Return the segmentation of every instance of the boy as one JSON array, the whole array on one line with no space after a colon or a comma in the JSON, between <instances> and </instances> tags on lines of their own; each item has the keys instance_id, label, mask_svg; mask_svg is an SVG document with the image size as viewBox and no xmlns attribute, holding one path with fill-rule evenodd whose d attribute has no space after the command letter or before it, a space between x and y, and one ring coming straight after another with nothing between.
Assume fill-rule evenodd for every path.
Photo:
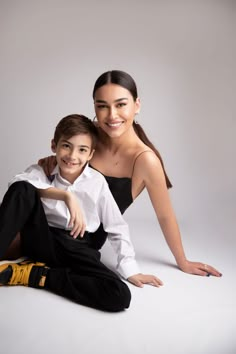
<instances>
[{"instance_id":1,"label":"boy","mask_svg":"<svg viewBox=\"0 0 236 354\"><path fill-rule=\"evenodd\" d=\"M118 256L118 264L117 269L121 276L130 281L140 273L134 257L134 251L129 236L129 231L111 194L104 177L98 172L89 167L88 163L93 155L97 137L97 131L91 120L81 115L71 115L62 119L57 125L51 145L52 151L56 153L57 165L53 173L53 181L49 181L41 168L37 165L30 166L24 173L18 175L13 179L0 208L0 258L3 254L20 229L21 234L23 253L32 259L36 259L43 263L28 261L16 264L12 263L7 263L0 266L0 285L24 285L36 288L44 288L60 295L64 296L84 305L108 311L119 311L129 307L131 297L129 289L123 281L100 261L100 253L90 246L90 241L101 222L108 233L112 245Z\"/></svg>"}]
</instances>

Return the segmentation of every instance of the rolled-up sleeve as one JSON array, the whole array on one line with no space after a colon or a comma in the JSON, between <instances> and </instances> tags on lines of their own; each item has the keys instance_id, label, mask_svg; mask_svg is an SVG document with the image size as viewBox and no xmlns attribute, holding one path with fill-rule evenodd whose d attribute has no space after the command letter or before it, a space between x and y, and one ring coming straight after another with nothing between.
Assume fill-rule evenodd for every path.
<instances>
[{"instance_id":1,"label":"rolled-up sleeve","mask_svg":"<svg viewBox=\"0 0 236 354\"><path fill-rule=\"evenodd\" d=\"M47 189L53 186L51 184L44 172L42 168L38 165L31 165L31 166L27 168L24 172L18 174L9 182L9 186L12 184L16 182L22 181L26 181L33 185L35 188L40 189Z\"/></svg>"}]
</instances>

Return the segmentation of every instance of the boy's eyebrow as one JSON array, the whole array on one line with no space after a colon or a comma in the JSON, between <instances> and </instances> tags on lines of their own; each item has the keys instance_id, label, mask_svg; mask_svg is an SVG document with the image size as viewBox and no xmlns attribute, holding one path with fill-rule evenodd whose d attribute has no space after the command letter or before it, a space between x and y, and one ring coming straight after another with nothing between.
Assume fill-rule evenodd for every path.
<instances>
[{"instance_id":1,"label":"boy's eyebrow","mask_svg":"<svg viewBox=\"0 0 236 354\"><path fill-rule=\"evenodd\" d=\"M72 143L65 139L62 139L62 142L65 142L70 145L74 145ZM90 147L86 145L78 145L78 147L81 147L90 149Z\"/></svg>"},{"instance_id":2,"label":"boy's eyebrow","mask_svg":"<svg viewBox=\"0 0 236 354\"><path fill-rule=\"evenodd\" d=\"M86 145L77 145L80 147L86 148L90 149L90 147Z\"/></svg>"},{"instance_id":3,"label":"boy's eyebrow","mask_svg":"<svg viewBox=\"0 0 236 354\"><path fill-rule=\"evenodd\" d=\"M68 140L64 139L61 139L61 142L63 142L67 143L71 145L71 144Z\"/></svg>"},{"instance_id":4,"label":"boy's eyebrow","mask_svg":"<svg viewBox=\"0 0 236 354\"><path fill-rule=\"evenodd\" d=\"M124 100L128 100L128 98L124 97L122 98L117 99L113 102L119 102ZM97 99L94 101L97 103L107 103L105 100L101 100Z\"/></svg>"}]
</instances>

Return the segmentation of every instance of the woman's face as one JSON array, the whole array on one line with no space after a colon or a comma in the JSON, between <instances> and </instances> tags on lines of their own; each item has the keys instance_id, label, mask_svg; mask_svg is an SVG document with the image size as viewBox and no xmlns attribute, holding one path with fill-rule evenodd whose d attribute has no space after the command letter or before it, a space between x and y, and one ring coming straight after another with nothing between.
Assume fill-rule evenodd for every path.
<instances>
[{"instance_id":1,"label":"woman's face","mask_svg":"<svg viewBox=\"0 0 236 354\"><path fill-rule=\"evenodd\" d=\"M94 102L96 115L97 117L99 127L110 137L119 137L128 130L132 126L135 115L139 112L140 106L140 101L138 97L135 102L133 97L129 91L121 86L114 84L106 84L98 89L95 94Z\"/></svg>"}]
</instances>

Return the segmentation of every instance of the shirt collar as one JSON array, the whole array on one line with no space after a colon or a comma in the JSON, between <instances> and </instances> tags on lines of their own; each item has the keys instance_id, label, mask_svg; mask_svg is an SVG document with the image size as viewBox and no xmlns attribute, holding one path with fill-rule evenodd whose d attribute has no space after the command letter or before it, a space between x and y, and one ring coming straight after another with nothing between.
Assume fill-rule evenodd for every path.
<instances>
[{"instance_id":1,"label":"shirt collar","mask_svg":"<svg viewBox=\"0 0 236 354\"><path fill-rule=\"evenodd\" d=\"M90 177L91 175L91 170L89 166L89 163L87 163L84 168L84 169L80 175L74 182L73 184L77 183L78 181L82 180L87 177ZM60 175L60 171L58 165L56 165L53 171L50 176L50 180L52 180L57 176L62 181L67 184L72 184L66 180Z\"/></svg>"}]
</instances>

